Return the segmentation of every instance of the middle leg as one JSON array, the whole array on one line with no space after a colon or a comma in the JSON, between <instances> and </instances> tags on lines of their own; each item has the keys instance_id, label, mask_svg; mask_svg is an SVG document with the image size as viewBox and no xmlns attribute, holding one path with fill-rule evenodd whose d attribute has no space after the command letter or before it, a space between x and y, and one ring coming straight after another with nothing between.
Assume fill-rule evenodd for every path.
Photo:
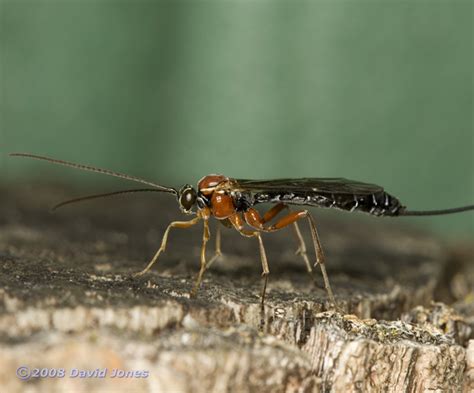
<instances>
[{"instance_id":1,"label":"middle leg","mask_svg":"<svg viewBox=\"0 0 474 393\"><path fill-rule=\"evenodd\" d=\"M203 223L203 236L201 250L201 255L200 270L196 279L195 284L190 294L190 297L195 297L200 286L202 279L204 273L207 267L206 260L206 244L210 238L210 234L208 220L204 218Z\"/></svg>"},{"instance_id":2,"label":"middle leg","mask_svg":"<svg viewBox=\"0 0 474 393\"><path fill-rule=\"evenodd\" d=\"M216 231L215 250L214 254L211 258L207 263L206 268L206 270L210 268L210 267L218 258L222 256L221 245L221 225L218 221Z\"/></svg>"},{"instance_id":3,"label":"middle leg","mask_svg":"<svg viewBox=\"0 0 474 393\"><path fill-rule=\"evenodd\" d=\"M259 213L254 209L249 209L244 215L245 222L253 227L262 231L269 232L278 230L288 225L293 224L293 226L297 240L299 244L296 254L300 254L305 263L306 268L315 286L321 288L317 280L307 254L307 248L297 221L301 218L299 214L295 221L290 218L290 222L281 224L281 221L284 221L288 216L292 217L291 213L284 217L273 226L265 226L266 223L278 215L282 211L285 209L291 211L290 207L282 203L278 203L269 210L261 217Z\"/></svg>"},{"instance_id":4,"label":"middle leg","mask_svg":"<svg viewBox=\"0 0 474 393\"><path fill-rule=\"evenodd\" d=\"M260 231L256 230L248 230L244 229L244 222L238 213L230 217L229 216L229 220L237 231L244 237L257 237L259 243L259 247L262 266L262 274L263 282L261 294L261 305L262 313L264 310L264 305L267 285L269 272L269 267L267 258Z\"/></svg>"},{"instance_id":5,"label":"middle leg","mask_svg":"<svg viewBox=\"0 0 474 393\"><path fill-rule=\"evenodd\" d=\"M316 228L315 222L309 211L305 210L292 212L282 218L273 225L265 227L263 220L255 209L251 208L244 213L244 220L251 226L257 228L261 231L266 232L273 232L283 228L303 218L307 218L309 222L316 256L316 261L315 266L319 265L321 270L326 290L330 301L337 309L338 307L334 297L325 266L325 260L324 255Z\"/></svg>"}]
</instances>

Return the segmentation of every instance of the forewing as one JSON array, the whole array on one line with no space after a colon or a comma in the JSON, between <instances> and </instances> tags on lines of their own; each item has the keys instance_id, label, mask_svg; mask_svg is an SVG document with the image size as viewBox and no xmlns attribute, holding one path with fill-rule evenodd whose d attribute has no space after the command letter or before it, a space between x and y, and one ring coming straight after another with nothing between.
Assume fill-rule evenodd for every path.
<instances>
[{"instance_id":1,"label":"forewing","mask_svg":"<svg viewBox=\"0 0 474 393\"><path fill-rule=\"evenodd\" d=\"M235 179L237 188L242 191L259 192L286 192L312 194L344 194L367 195L383 192L383 187L377 185L350 180L343 178L301 178L297 179L289 178L284 179L262 180Z\"/></svg>"},{"instance_id":2,"label":"forewing","mask_svg":"<svg viewBox=\"0 0 474 393\"><path fill-rule=\"evenodd\" d=\"M290 205L302 205L326 208L333 208L352 212L357 211L368 213L374 215L396 216L403 207L398 199L384 191L383 187L376 185L340 178L302 178L296 179L254 180L239 179L232 185L232 189L236 204L242 210L260 203L282 203Z\"/></svg>"}]
</instances>

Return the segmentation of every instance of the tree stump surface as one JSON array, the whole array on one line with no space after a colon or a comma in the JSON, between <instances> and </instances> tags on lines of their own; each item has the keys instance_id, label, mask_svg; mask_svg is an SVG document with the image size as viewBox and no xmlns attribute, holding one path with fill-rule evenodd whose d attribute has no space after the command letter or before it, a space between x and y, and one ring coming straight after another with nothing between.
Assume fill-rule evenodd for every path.
<instances>
[{"instance_id":1,"label":"tree stump surface","mask_svg":"<svg viewBox=\"0 0 474 393\"><path fill-rule=\"evenodd\" d=\"M0 384L9 392L45 392L71 390L79 391L196 392L365 392L474 391L474 281L474 255L471 246L451 245L395 219L371 218L313 210L326 256L329 276L342 314L332 309L324 290L313 285L301 257L295 254L297 244L291 229L263 236L271 269L264 312L260 309L261 269L257 243L223 227L222 236L223 256L207 271L196 299L189 296L198 270L202 226L171 231L167 250L149 273L136 279L131 274L142 269L156 251L168 222L183 218L174 199L165 195L138 195L84 203L50 214L47 209L54 203L75 194L57 186L14 187L0 191ZM64 377L17 378L18 366L66 370ZM108 372L105 376L74 377L75 370ZM307 227L301 224L311 260L314 256ZM208 247L208 258L213 254L212 238Z\"/></svg>"}]
</instances>

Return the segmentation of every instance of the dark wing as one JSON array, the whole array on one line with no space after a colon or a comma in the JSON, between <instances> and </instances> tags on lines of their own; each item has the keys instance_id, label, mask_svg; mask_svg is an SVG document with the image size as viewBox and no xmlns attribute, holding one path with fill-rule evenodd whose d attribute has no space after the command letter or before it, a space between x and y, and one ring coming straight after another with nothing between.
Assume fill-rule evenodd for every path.
<instances>
[{"instance_id":1,"label":"dark wing","mask_svg":"<svg viewBox=\"0 0 474 393\"><path fill-rule=\"evenodd\" d=\"M385 192L382 186L340 178L302 178L298 179L286 178L288 179L258 180L235 179L232 189L235 200L237 206L242 206L242 210L259 203L283 203L293 205L304 205L339 209L349 211L360 211L376 215L397 215L402 207L398 199Z\"/></svg>"},{"instance_id":2,"label":"dark wing","mask_svg":"<svg viewBox=\"0 0 474 393\"><path fill-rule=\"evenodd\" d=\"M237 188L254 192L265 192L284 191L295 192L312 193L351 194L366 195L383 192L383 187L376 185L350 180L343 178L304 178L296 179L289 178L285 179L263 180L256 180L236 179L237 184Z\"/></svg>"}]
</instances>

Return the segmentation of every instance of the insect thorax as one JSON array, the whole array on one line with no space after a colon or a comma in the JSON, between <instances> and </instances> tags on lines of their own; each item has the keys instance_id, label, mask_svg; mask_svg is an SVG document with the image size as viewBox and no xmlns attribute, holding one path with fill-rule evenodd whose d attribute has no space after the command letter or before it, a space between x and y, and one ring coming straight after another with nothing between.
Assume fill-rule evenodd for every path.
<instances>
[{"instance_id":1,"label":"insect thorax","mask_svg":"<svg viewBox=\"0 0 474 393\"><path fill-rule=\"evenodd\" d=\"M237 212L244 212L248 210L252 205L251 198L251 194L249 193L245 193L238 191L233 191L230 193Z\"/></svg>"}]
</instances>

